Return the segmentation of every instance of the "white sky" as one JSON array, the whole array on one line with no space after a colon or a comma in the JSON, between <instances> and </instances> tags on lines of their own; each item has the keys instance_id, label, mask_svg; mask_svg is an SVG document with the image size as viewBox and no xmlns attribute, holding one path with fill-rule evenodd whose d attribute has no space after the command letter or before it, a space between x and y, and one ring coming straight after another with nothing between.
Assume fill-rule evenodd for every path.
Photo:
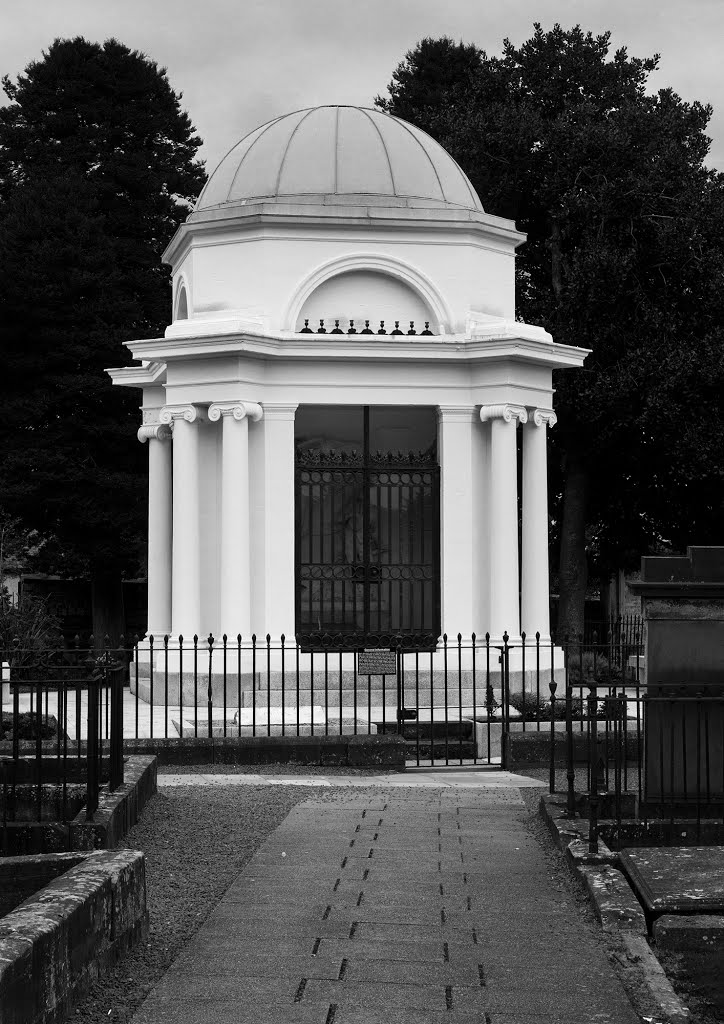
<instances>
[{"instance_id":1,"label":"white sky","mask_svg":"<svg viewBox=\"0 0 724 1024\"><path fill-rule=\"evenodd\" d=\"M29 0L24 4L0 0L0 74L14 78L56 38L80 35L97 42L113 36L165 66L173 89L183 93L183 104L205 144L200 154L210 171L231 146L260 123L291 110L323 103L372 104L375 95L384 93L395 67L421 37L446 35L476 44L491 54L499 53L505 35L517 45L532 35L534 20L549 28L558 20L566 29L577 23L596 34L610 28L613 49L624 44L633 57L661 53L660 71L650 80L653 88L672 86L686 101L697 99L715 106L708 132L713 141L708 165L724 169L724 115L722 42L724 38L724 0L490 0L286 0L64 0Z\"/></svg>"}]
</instances>

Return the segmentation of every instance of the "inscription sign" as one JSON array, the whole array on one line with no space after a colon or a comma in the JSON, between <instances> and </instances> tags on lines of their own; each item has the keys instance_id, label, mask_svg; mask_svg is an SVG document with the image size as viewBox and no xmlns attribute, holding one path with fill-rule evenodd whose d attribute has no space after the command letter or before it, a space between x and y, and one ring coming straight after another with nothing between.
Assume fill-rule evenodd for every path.
<instances>
[{"instance_id":1,"label":"inscription sign","mask_svg":"<svg viewBox=\"0 0 724 1024\"><path fill-rule=\"evenodd\" d=\"M357 671L359 675L396 675L396 652L389 649L366 649L358 654L358 666Z\"/></svg>"}]
</instances>

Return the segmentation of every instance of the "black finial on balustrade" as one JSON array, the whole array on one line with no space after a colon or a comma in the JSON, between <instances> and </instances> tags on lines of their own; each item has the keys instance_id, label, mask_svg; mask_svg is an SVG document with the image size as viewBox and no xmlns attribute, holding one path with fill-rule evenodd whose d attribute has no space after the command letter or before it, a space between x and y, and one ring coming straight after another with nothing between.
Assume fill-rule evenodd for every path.
<instances>
[{"instance_id":1,"label":"black finial on balustrade","mask_svg":"<svg viewBox=\"0 0 724 1024\"><path fill-rule=\"evenodd\" d=\"M374 333L372 331L369 327L369 320L365 320L365 328L359 333L364 334L370 334Z\"/></svg>"},{"instance_id":2,"label":"black finial on balustrade","mask_svg":"<svg viewBox=\"0 0 724 1024\"><path fill-rule=\"evenodd\" d=\"M391 333L391 335L402 335L403 332L399 329L399 321L395 320L395 328Z\"/></svg>"},{"instance_id":3,"label":"black finial on balustrade","mask_svg":"<svg viewBox=\"0 0 724 1024\"><path fill-rule=\"evenodd\" d=\"M429 322L425 321L425 329L420 333L423 335L431 336L433 334L432 333L429 329Z\"/></svg>"},{"instance_id":4,"label":"black finial on balustrade","mask_svg":"<svg viewBox=\"0 0 724 1024\"><path fill-rule=\"evenodd\" d=\"M324 325L324 320L320 318L320 326L318 330L317 329L317 333L321 334L325 334L327 333L326 329Z\"/></svg>"},{"instance_id":5,"label":"black finial on balustrade","mask_svg":"<svg viewBox=\"0 0 724 1024\"><path fill-rule=\"evenodd\" d=\"M339 320L335 318L335 325L334 329L329 333L334 334L340 334L345 333L340 329L339 324Z\"/></svg>"},{"instance_id":6,"label":"black finial on balustrade","mask_svg":"<svg viewBox=\"0 0 724 1024\"><path fill-rule=\"evenodd\" d=\"M380 328L378 332L379 335L386 335L386 331L384 327L385 321L383 320L381 321L380 322Z\"/></svg>"},{"instance_id":7,"label":"black finial on balustrade","mask_svg":"<svg viewBox=\"0 0 724 1024\"><path fill-rule=\"evenodd\" d=\"M414 321L410 321L410 330L408 330L407 334L410 335L416 335L417 333L414 327Z\"/></svg>"},{"instance_id":8,"label":"black finial on balustrade","mask_svg":"<svg viewBox=\"0 0 724 1024\"><path fill-rule=\"evenodd\" d=\"M305 318L304 323L304 327L301 331L300 333L313 333L313 332L309 327L309 320Z\"/></svg>"},{"instance_id":9,"label":"black finial on balustrade","mask_svg":"<svg viewBox=\"0 0 724 1024\"><path fill-rule=\"evenodd\" d=\"M350 324L349 329L347 333L351 335L357 333L357 332L354 326L354 321L350 319Z\"/></svg>"}]
</instances>

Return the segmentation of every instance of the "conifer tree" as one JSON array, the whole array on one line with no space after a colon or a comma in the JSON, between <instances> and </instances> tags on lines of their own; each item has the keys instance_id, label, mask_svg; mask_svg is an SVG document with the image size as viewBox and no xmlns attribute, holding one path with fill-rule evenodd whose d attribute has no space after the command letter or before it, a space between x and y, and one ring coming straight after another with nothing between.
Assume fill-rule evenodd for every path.
<instances>
[{"instance_id":1,"label":"conifer tree","mask_svg":"<svg viewBox=\"0 0 724 1024\"><path fill-rule=\"evenodd\" d=\"M130 338L159 335L170 319L170 280L160 255L203 185L203 168L194 157L200 143L165 74L152 60L112 39L100 44L80 38L57 41L14 82L2 79L10 104L0 110L0 371L0 504L44 539L34 568L92 579L94 587L94 632L118 634L122 628L121 575L142 571L146 520L146 454L134 439L138 424L138 396L112 385L104 368L130 361L122 343Z\"/></svg>"}]
</instances>

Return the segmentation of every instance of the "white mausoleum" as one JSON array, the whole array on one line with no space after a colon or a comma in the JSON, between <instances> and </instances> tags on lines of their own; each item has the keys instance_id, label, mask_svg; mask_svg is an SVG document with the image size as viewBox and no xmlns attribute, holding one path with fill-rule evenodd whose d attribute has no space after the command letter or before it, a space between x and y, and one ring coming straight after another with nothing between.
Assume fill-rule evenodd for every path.
<instances>
[{"instance_id":1,"label":"white mausoleum","mask_svg":"<svg viewBox=\"0 0 724 1024\"><path fill-rule=\"evenodd\" d=\"M399 635L428 648L438 636L549 634L546 434L554 424L552 370L582 365L586 351L557 344L546 331L515 319L514 258L525 238L510 221L488 214L463 171L425 132L375 109L328 105L292 113L261 126L233 147L211 176L194 209L164 252L173 274L173 315L164 337L128 342L137 366L109 370L115 384L142 390L140 438L149 448L148 627L150 635L302 636L311 646L320 631L369 638ZM518 495L518 458L522 458L522 494ZM519 559L519 498L523 512Z\"/></svg>"}]
</instances>

